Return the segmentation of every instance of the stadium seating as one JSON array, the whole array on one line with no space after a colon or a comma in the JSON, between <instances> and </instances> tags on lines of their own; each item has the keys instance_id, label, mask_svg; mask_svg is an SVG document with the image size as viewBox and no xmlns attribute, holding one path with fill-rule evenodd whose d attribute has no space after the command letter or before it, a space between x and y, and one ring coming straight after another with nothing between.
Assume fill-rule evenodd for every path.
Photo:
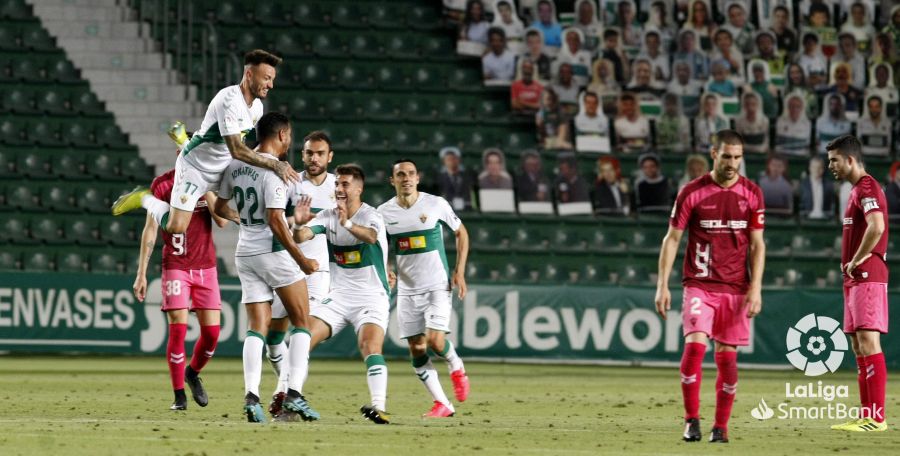
<instances>
[{"instance_id":1,"label":"stadium seating","mask_svg":"<svg viewBox=\"0 0 900 456\"><path fill-rule=\"evenodd\" d=\"M126 267L123 251L106 252L111 247L128 248L132 259L139 234L137 225L144 218L128 217L111 221L108 214L111 199L139 182L147 183L154 175L88 85L33 14L30 5L20 0L0 1L0 210L5 212L0 235L0 269L11 270L83 272L122 272Z\"/></svg>"}]
</instances>

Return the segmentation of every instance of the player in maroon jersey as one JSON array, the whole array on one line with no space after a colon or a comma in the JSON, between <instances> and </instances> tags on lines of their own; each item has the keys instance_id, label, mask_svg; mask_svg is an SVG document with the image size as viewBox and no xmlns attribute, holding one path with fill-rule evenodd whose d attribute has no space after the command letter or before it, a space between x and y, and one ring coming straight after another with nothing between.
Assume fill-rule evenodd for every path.
<instances>
[{"instance_id":1,"label":"player in maroon jersey","mask_svg":"<svg viewBox=\"0 0 900 456\"><path fill-rule=\"evenodd\" d=\"M845 134L826 145L830 169L836 179L849 182L853 185L843 218L841 265L844 281L844 316L843 331L849 335L852 347L857 359L861 406L859 419L833 426L832 429L862 432L887 430L884 412L887 372L879 335L888 331L888 309L887 292L888 270L886 263L886 253L888 242L888 218L886 197L879 183L866 172L861 157L861 142L855 137Z\"/></svg>"},{"instance_id":2,"label":"player in maroon jersey","mask_svg":"<svg viewBox=\"0 0 900 456\"><path fill-rule=\"evenodd\" d=\"M657 311L664 320L672 304L668 281L684 229L689 231L683 270L683 290L682 322L685 346L681 363L681 380L685 411L684 441L700 441L699 400L703 359L709 338L715 339L715 360L717 368L715 421L709 442L728 443L727 427L737 387L737 347L749 345L750 320L761 311L761 284L765 259L763 195L759 187L738 173L743 156L743 137L733 130L720 130L710 150L714 170L687 184L679 193L672 211L668 233L663 240L660 253L658 282L655 301Z\"/></svg>"},{"instance_id":3,"label":"player in maroon jersey","mask_svg":"<svg viewBox=\"0 0 900 456\"><path fill-rule=\"evenodd\" d=\"M213 355L219 337L221 304L217 273L215 248L212 235L212 220L221 227L227 224L226 220L213 215L207 206L214 203L215 195L210 193L198 203L186 232L181 234L162 233L164 244L162 258L162 311L166 312L169 325L169 332L166 353L175 400L170 410L186 410L187 403L184 387L185 381L191 389L193 400L203 408L209 403L199 373ZM141 302L146 297L147 282L146 275L148 262L156 241L158 225L149 213L142 233L137 275L133 288L134 295ZM190 363L185 367L185 342L189 310L196 313L200 326L200 334L193 351ZM155 178L151 186L152 195L162 200L168 199L174 186L174 169Z\"/></svg>"}]
</instances>

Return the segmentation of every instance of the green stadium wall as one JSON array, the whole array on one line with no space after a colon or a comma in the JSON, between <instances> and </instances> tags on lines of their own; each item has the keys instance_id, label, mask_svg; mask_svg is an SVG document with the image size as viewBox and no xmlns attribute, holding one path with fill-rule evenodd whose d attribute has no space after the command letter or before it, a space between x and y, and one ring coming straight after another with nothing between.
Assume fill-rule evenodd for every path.
<instances>
[{"instance_id":1,"label":"green stadium wall","mask_svg":"<svg viewBox=\"0 0 900 456\"><path fill-rule=\"evenodd\" d=\"M471 284L465 300L455 302L451 337L464 357L518 362L640 364L650 365L678 363L682 344L680 319L681 291L673 288L673 308L665 321L654 314L652 287L507 286ZM132 275L4 273L0 275L0 350L16 353L78 353L161 354L166 346L166 320L159 308L161 297L159 278L151 278L146 303L138 303L131 293ZM766 367L791 368L786 357L786 336L789 329L810 312L842 322L842 290L792 290L763 290L764 312L753 321L751 345L742 349L741 362ZM221 356L240 356L247 319L240 298L240 285L236 277L222 277L223 325L217 353ZM357 353L354 334L347 330L316 348L313 357L354 357ZM406 356L405 342L398 335L395 315L393 311L384 352L391 357ZM888 349L887 362L890 368L900 368L900 353ZM194 340L200 331L192 318L187 340ZM849 350L843 360L842 369L856 368ZM896 317L889 328L895 335L899 330ZM900 293L892 293L888 299L897 303Z\"/></svg>"}]
</instances>

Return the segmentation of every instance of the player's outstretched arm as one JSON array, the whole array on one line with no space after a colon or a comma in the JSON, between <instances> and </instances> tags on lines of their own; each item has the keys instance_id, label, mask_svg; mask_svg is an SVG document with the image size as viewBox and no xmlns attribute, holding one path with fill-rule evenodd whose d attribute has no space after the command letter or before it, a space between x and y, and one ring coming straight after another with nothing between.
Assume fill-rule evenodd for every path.
<instances>
[{"instance_id":1,"label":"player's outstretched arm","mask_svg":"<svg viewBox=\"0 0 900 456\"><path fill-rule=\"evenodd\" d=\"M133 287L133 292L135 297L138 301L143 302L146 296L147 283L146 274L150 257L154 248L157 236L158 224L149 212L146 218L145 225L142 232L136 277Z\"/></svg>"},{"instance_id":2,"label":"player's outstretched arm","mask_svg":"<svg viewBox=\"0 0 900 456\"><path fill-rule=\"evenodd\" d=\"M451 286L458 288L458 295L459 299L463 299L466 295L467 287L465 275L469 246L469 238L468 233L464 225L460 224L459 228L456 232L456 237L457 255L455 268L451 280Z\"/></svg>"},{"instance_id":3,"label":"player's outstretched arm","mask_svg":"<svg viewBox=\"0 0 900 456\"><path fill-rule=\"evenodd\" d=\"M284 209L274 209L270 208L266 210L267 221L275 237L288 252L306 274L311 274L318 270L319 265L316 260L305 257L295 242L292 241L291 231L284 217Z\"/></svg>"},{"instance_id":4,"label":"player's outstretched arm","mask_svg":"<svg viewBox=\"0 0 900 456\"><path fill-rule=\"evenodd\" d=\"M209 191L204 196L207 203L207 207L212 208L210 212L212 219L218 227L222 228L226 226L229 220L233 220L226 217L222 217L215 213L215 204L217 197L214 192ZM230 210L230 207L227 208Z\"/></svg>"},{"instance_id":5,"label":"player's outstretched arm","mask_svg":"<svg viewBox=\"0 0 900 456\"><path fill-rule=\"evenodd\" d=\"M874 211L870 211L866 216L867 227L863 235L863 237L858 248L850 262L844 266L844 271L849 277L853 278L853 271L870 257L872 251L879 241L885 230L884 216L882 212Z\"/></svg>"},{"instance_id":6,"label":"player's outstretched arm","mask_svg":"<svg viewBox=\"0 0 900 456\"><path fill-rule=\"evenodd\" d=\"M355 237L359 240L368 244L374 244L378 242L378 233L376 229L369 227L358 225L348 221L346 205L339 204L337 208L338 210L339 224L344 227Z\"/></svg>"},{"instance_id":7,"label":"player's outstretched arm","mask_svg":"<svg viewBox=\"0 0 900 456\"><path fill-rule=\"evenodd\" d=\"M213 214L240 225L240 217L238 213L230 207L228 205L229 199L217 196L213 205Z\"/></svg>"},{"instance_id":8,"label":"player's outstretched arm","mask_svg":"<svg viewBox=\"0 0 900 456\"><path fill-rule=\"evenodd\" d=\"M679 244L684 231L670 226L666 235L663 239L661 247L658 265L658 281L655 299L656 311L663 319L667 319L667 312L671 307L671 296L668 285L669 279Z\"/></svg>"},{"instance_id":9,"label":"player's outstretched arm","mask_svg":"<svg viewBox=\"0 0 900 456\"><path fill-rule=\"evenodd\" d=\"M747 314L748 318L753 318L761 312L762 305L761 294L761 290L765 261L765 252L766 248L762 230L750 230L750 285L745 300L744 305L747 309Z\"/></svg>"},{"instance_id":10,"label":"player's outstretched arm","mask_svg":"<svg viewBox=\"0 0 900 456\"><path fill-rule=\"evenodd\" d=\"M273 171L286 183L296 182L299 178L298 174L288 162L266 158L255 152L244 144L239 134L224 136L223 138L233 158L248 164L269 169Z\"/></svg>"}]
</instances>

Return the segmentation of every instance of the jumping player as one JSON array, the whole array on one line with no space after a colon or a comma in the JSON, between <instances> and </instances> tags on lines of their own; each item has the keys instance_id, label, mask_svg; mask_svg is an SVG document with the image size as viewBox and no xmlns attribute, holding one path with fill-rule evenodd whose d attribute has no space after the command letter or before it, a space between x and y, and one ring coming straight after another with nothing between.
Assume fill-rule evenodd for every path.
<instances>
[{"instance_id":1,"label":"jumping player","mask_svg":"<svg viewBox=\"0 0 900 456\"><path fill-rule=\"evenodd\" d=\"M389 239L395 250L398 273L397 313L401 337L407 338L412 363L416 374L432 397L434 406L423 416L431 418L454 416L455 410L442 389L437 373L427 353L428 348L447 363L456 398L460 403L466 400L470 387L463 363L445 334L450 331L449 325L452 306L451 286L458 288L459 299L464 298L466 291L465 270L468 253L468 233L446 199L418 191L419 177L416 164L410 159L401 159L393 163L391 181L397 196L378 207L378 211L384 218ZM449 269L444 248L443 225L456 233L457 257L454 271Z\"/></svg>"},{"instance_id":2,"label":"jumping player","mask_svg":"<svg viewBox=\"0 0 900 456\"><path fill-rule=\"evenodd\" d=\"M759 187L738 173L743 157L743 137L733 130L720 130L709 152L713 161L713 171L694 180L681 190L673 208L668 232L662 242L659 260L659 273L655 302L657 311L664 320L672 304L668 281L683 231L688 229L688 241L684 259L682 321L685 344L681 365L681 379L685 413L684 441L700 441L699 400L703 359L709 338L715 339L715 360L717 368L715 421L709 442L728 443L728 424L738 384L736 347L748 345L750 320L761 311L761 284L765 260L763 195Z\"/></svg>"},{"instance_id":3,"label":"jumping player","mask_svg":"<svg viewBox=\"0 0 900 456\"><path fill-rule=\"evenodd\" d=\"M211 214L208 207L215 204L216 196L210 192L196 206L192 214L191 223L184 234L162 233L164 244L162 256L162 311L166 313L169 326L166 354L175 399L170 410L184 410L188 407L183 384L189 384L194 401L203 408L208 404L208 397L198 374L212 357L219 337L221 303L216 264L216 254L212 234L212 221L222 228L228 221ZM146 297L148 263L156 242L158 226L152 215L148 214L142 234L137 273L133 288L135 298L142 302ZM189 310L195 313L200 324L200 335L194 347L190 364L185 366L185 342ZM164 200L169 199L174 182L175 169L154 178L150 190L154 197Z\"/></svg>"},{"instance_id":4,"label":"jumping player","mask_svg":"<svg viewBox=\"0 0 900 456\"><path fill-rule=\"evenodd\" d=\"M885 420L885 402L887 375L884 355L880 342L880 334L888 331L888 318L886 249L888 244L888 218L886 197L879 182L866 172L862 161L860 141L855 136L845 135L835 139L826 146L830 170L836 179L849 182L853 185L843 219L841 265L844 281L844 314L843 331L848 334L857 360L861 410L859 419L832 426L832 429L859 432L886 431L887 427Z\"/></svg>"},{"instance_id":5,"label":"jumping player","mask_svg":"<svg viewBox=\"0 0 900 456\"><path fill-rule=\"evenodd\" d=\"M143 206L164 231L175 234L185 233L197 202L206 192L218 190L222 177L222 173L235 158L250 165L272 170L285 182L297 181L297 174L289 163L273 159L256 153L244 144L244 138L255 139L254 129L263 112L262 101L274 86L276 67L282 59L263 50L254 50L245 54L243 78L239 85L227 87L219 91L209 104L200 128L183 148L176 161L174 186L168 203L152 195L148 189L140 187L118 198L112 206L112 214L118 216Z\"/></svg>"},{"instance_id":6,"label":"jumping player","mask_svg":"<svg viewBox=\"0 0 900 456\"><path fill-rule=\"evenodd\" d=\"M305 420L316 420L320 416L308 404L302 394L302 387L307 375L310 341L308 317L309 307L305 276L319 269L317 262L304 256L296 244L292 242L290 229L284 214L288 199L288 186L270 170L235 160L228 167L224 173L215 210L220 214L227 210L228 200L235 199L240 226L239 238L235 253L235 262L241 283L242 301L245 305L250 326L244 341L243 354L245 389L245 412L249 422L264 422L265 416L259 401L259 387L265 338L270 321L273 291L278 294L295 329L291 331L288 355L291 370L288 390L282 406L299 414ZM291 127L287 116L271 111L260 119L258 125L259 145L257 153L268 160L278 160L285 156L291 145Z\"/></svg>"},{"instance_id":7,"label":"jumping player","mask_svg":"<svg viewBox=\"0 0 900 456\"><path fill-rule=\"evenodd\" d=\"M295 226L294 240L299 243L305 242L318 235L325 235L330 256L332 285L328 298L321 302L314 302L310 311L312 347L338 333L347 325L352 325L357 335L358 346L367 368L366 375L371 401L359 409L364 417L378 424L388 424L390 419L385 410L386 404L388 373L382 350L389 317L389 288L386 270L388 249L384 221L379 213L361 200L365 178L363 170L357 165L349 164L336 167L335 195L337 203L335 208L319 212L306 226ZM310 198L304 198L296 208L297 218L306 218L310 208Z\"/></svg>"}]
</instances>

